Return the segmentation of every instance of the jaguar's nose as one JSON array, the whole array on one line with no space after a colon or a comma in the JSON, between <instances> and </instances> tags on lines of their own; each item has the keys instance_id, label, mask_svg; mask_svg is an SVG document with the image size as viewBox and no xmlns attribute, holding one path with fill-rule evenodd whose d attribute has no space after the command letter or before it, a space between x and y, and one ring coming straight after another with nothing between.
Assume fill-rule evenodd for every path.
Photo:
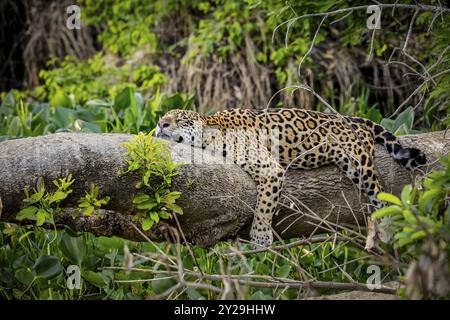
<instances>
[{"instance_id":1,"label":"jaguar's nose","mask_svg":"<svg viewBox=\"0 0 450 320\"><path fill-rule=\"evenodd\" d=\"M161 128L166 128L170 126L170 124L167 120L161 119L160 121L159 119L158 126Z\"/></svg>"}]
</instances>

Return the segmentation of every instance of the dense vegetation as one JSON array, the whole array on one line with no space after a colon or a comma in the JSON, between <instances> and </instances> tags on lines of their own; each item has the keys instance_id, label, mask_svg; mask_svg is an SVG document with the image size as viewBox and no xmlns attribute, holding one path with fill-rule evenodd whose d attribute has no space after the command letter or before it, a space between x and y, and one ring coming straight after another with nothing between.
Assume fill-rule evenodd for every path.
<instances>
[{"instance_id":1,"label":"dense vegetation","mask_svg":"<svg viewBox=\"0 0 450 320\"><path fill-rule=\"evenodd\" d=\"M5 80L0 95L0 141L64 131L140 133L152 131L160 114L174 108L194 109L207 113L238 106L262 108L270 102L272 107L295 106L331 112L330 107L342 113L371 118L398 135L445 129L450 123L450 84L449 15L423 10L416 15L410 8L383 9L382 29L373 31L366 28L367 13L364 9L323 17L309 17L282 24L304 14L346 8L348 4L331 1L291 1L223 0L205 1L83 0L82 4L82 31L70 31L69 45L67 31L48 30L36 23L30 32L34 37L12 38L18 45L7 52L0 50L0 57L8 67L0 71ZM368 266L379 265L384 281L405 280L408 288L399 294L413 298L448 296L448 287L430 286L425 290L422 281L432 269L438 283L448 282L448 265L450 226L448 198L450 191L450 160L448 156L442 160L443 170L430 173L421 185L405 186L400 198L385 194L381 196L394 205L376 213L376 217L391 216L396 234L393 248L383 248L396 260L386 263L378 255L365 252L358 241L351 241L347 230L314 242L269 252L237 254L238 249L250 249L229 242L207 249L164 243L136 243L117 238L95 237L89 234L74 234L69 230L44 230L35 226L20 227L11 224L0 223L0 293L3 298L34 299L132 299L149 297L203 299L226 297L257 299L294 299L313 293L334 293L337 289L300 289L295 286L307 280L365 283L370 276ZM147 175L155 172L150 158L148 167L133 166L133 146L129 144L130 170L143 171L142 194L134 200L147 229L168 215L166 211L182 212L174 203L179 194L169 191L171 177L177 166L164 160L166 171L160 176L169 181L160 189L149 187ZM58 190L69 196L70 177L61 177L54 190L49 191L38 182L35 194L43 193L36 202L30 193L21 215L34 215L38 224L51 218L51 213L63 199ZM57 6L58 1L35 1L46 20L65 25L65 6ZM74 264L81 267L83 281L82 290L67 289L65 269ZM91 211L107 202L93 186L80 203L82 210ZM328 101L328 107L307 91L290 88L299 84L307 84ZM1 15L0 41L7 41L12 27ZM185 269L185 282L180 284L176 273L180 260ZM140 142L146 148L164 149L140 135ZM18 15L32 8L24 1L17 1ZM0 6L4 13L11 11L11 1L5 1ZM405 51L401 49L405 44L411 19L414 23ZM31 44L41 49L39 58L28 49ZM57 51L49 43L56 40L63 44ZM274 279L279 283L292 281L297 284L272 286ZM238 284L233 284L221 275L236 277ZM22 49L24 54L19 58L14 50ZM353 1L352 6L363 5L363 1ZM426 268L419 262L425 260L430 265ZM364 235L360 234L355 237L362 242Z\"/></svg>"}]
</instances>

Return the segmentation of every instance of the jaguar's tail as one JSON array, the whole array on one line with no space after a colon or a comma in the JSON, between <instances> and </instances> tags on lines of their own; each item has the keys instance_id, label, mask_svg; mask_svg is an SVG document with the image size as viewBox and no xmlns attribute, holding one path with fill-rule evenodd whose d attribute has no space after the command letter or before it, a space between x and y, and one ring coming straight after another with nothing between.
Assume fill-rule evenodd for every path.
<instances>
[{"instance_id":1,"label":"jaguar's tail","mask_svg":"<svg viewBox=\"0 0 450 320\"><path fill-rule=\"evenodd\" d=\"M375 143L383 145L393 158L399 163L405 167L411 170L424 165L427 163L426 155L420 150L416 148L411 148L402 146L399 142L396 136L379 125L374 123L370 120L362 119L365 123L368 128L372 130L374 138Z\"/></svg>"}]
</instances>

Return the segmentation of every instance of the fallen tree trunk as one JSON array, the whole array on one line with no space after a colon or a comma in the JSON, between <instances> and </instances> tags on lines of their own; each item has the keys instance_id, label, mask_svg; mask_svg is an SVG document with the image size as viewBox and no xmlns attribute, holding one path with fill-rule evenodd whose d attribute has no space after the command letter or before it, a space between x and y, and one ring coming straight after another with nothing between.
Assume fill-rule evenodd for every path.
<instances>
[{"instance_id":1,"label":"fallen tree trunk","mask_svg":"<svg viewBox=\"0 0 450 320\"><path fill-rule=\"evenodd\" d=\"M24 187L29 186L34 187L38 178L43 177L47 186L52 185L51 181L72 174L74 179L73 192L62 204L63 211L55 215L55 223L59 226L65 225L76 231L86 231L96 235L117 236L133 240L143 240L142 234L130 224L133 211L132 198L136 191L134 187L139 178L136 174L118 175L125 168L123 143L130 139L131 135L115 134L61 133L45 136L0 142L0 220L7 222L17 222L15 215L23 207ZM256 200L256 188L251 178L236 165L224 162L224 158L212 155L205 151L182 144L172 144L172 160L184 163L179 169L179 175L173 179L173 190L181 191L182 195L178 202L185 212L177 218L187 240L204 246L212 245L223 239L239 236L247 238ZM312 170L289 170L285 184L279 212L274 219L274 228L280 237L289 238L309 235L316 231L318 225L328 231L338 225L353 227L364 226L367 210L365 197L360 194L350 180L344 177L334 165ZM413 181L415 174L396 164L382 147L377 147L375 163L386 191L398 194L402 186ZM438 156L448 154L450 147L450 137L443 132L430 133L400 137L404 145L418 147L426 153L430 165L423 168L422 173L435 169L438 164L435 160ZM88 217L77 214L77 201L88 190L92 182L100 188L102 197L108 195L112 199L103 209ZM145 234L152 239L163 240L168 236L169 225L176 225L173 220L159 225Z\"/></svg>"}]
</instances>

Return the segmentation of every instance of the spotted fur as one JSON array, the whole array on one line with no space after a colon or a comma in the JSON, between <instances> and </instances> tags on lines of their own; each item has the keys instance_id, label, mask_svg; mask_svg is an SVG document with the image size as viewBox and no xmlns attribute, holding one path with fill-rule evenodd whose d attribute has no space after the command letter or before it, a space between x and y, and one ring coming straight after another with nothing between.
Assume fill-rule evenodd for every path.
<instances>
[{"instance_id":1,"label":"spotted fur","mask_svg":"<svg viewBox=\"0 0 450 320\"><path fill-rule=\"evenodd\" d=\"M204 116L192 111L176 110L170 111L159 120L156 136L205 148L213 145L215 150L220 149L222 154L241 166L255 181L258 187L258 199L250 235L253 242L260 245L267 246L271 244L273 239L271 228L272 217L279 200L285 168L306 169L316 168L328 164L336 164L369 198L375 208L382 206L376 196L382 189L374 165L374 144L382 144L395 160L407 168L413 169L426 163L425 155L418 149L402 147L395 136L380 126L367 119L329 114L300 109L274 109L262 110L232 109L209 116ZM267 139L253 133L262 131L270 132ZM275 158L273 151L274 146L277 150Z\"/></svg>"}]
</instances>

